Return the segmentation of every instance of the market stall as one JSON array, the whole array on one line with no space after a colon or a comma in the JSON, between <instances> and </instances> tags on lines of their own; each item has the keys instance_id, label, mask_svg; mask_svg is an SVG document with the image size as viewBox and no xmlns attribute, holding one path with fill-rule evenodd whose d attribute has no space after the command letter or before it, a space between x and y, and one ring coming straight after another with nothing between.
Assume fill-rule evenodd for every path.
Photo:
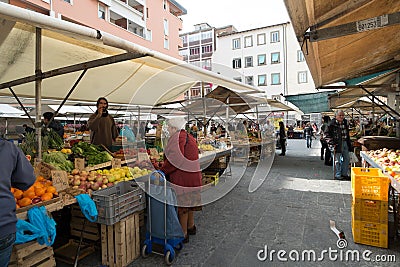
<instances>
[{"instance_id":1,"label":"market stall","mask_svg":"<svg viewBox=\"0 0 400 267\"><path fill-rule=\"evenodd\" d=\"M103 32L9 5L0 2L0 18L4 27L0 27L0 35L4 37L0 45L2 67L7 67L1 72L0 81L1 95L14 96L24 109L19 97L30 97L35 99L35 121L38 132L36 144L43 144L39 125L42 114L41 99L54 99L62 101L57 111L68 101L91 102L99 96L105 96L110 103L134 105L146 105L150 106L175 99L198 81L205 81L216 85L221 85L238 92L258 92L255 88L224 77L139 46ZM116 250L133 257L122 257L122 262L117 260L116 265L126 265L138 256L137 249L139 226L139 212L145 206L136 204L144 194L133 189L130 181L134 179L136 184L147 175L152 167L152 162L143 158L146 153L139 148L136 155L124 160L114 158L109 152L98 147L83 147L84 142L80 142L70 148L49 153L51 161L50 166L57 165L60 169L46 168L51 180L38 175L38 184L52 180L52 196L57 196L61 200L52 211L73 205L75 196L83 196L82 192L90 193L95 201L100 198L108 199L115 197L118 205L125 204L131 213L117 214L120 208L116 209L111 202L96 202L99 215L97 222L102 223L101 232L91 232L91 235L101 236L102 244L102 264L114 263ZM17 201L27 209L40 204L50 209L49 196L37 199L38 203L31 204L39 192L21 193L30 198L22 201L25 197L18 196ZM129 236L129 245L135 246L135 253L119 250L122 239ZM38 157L44 160L47 149L42 149L42 145L38 145L32 149ZM83 217L78 232L90 236L85 227L86 221ZM44 172L44 162L36 161L35 166ZM46 251L51 259L53 252L52 247L45 247ZM78 155L72 163L67 154ZM27 247L16 247L16 255ZM26 44L16 49L15 42ZM96 97L90 88L96 89ZM130 231L121 233L122 228ZM130 195L130 199L124 198L126 194ZM123 190L128 182L127 191ZM157 93L148 94L149 90ZM97 162L102 158L103 163Z\"/></svg>"}]
</instances>

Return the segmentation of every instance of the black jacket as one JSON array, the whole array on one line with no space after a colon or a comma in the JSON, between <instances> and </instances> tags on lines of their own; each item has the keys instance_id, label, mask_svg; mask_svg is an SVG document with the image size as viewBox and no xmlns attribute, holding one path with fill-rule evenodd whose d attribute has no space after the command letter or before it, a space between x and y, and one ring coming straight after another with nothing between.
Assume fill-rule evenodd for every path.
<instances>
[{"instance_id":1,"label":"black jacket","mask_svg":"<svg viewBox=\"0 0 400 267\"><path fill-rule=\"evenodd\" d=\"M341 130L339 124L335 118L334 117L329 123L324 133L324 137L326 141L329 146L335 146L336 152L341 153L342 141ZM344 119L343 122L347 131L347 135L346 140L348 147L349 151L351 151L351 143L349 133L349 129L348 124L346 119Z\"/></svg>"}]
</instances>

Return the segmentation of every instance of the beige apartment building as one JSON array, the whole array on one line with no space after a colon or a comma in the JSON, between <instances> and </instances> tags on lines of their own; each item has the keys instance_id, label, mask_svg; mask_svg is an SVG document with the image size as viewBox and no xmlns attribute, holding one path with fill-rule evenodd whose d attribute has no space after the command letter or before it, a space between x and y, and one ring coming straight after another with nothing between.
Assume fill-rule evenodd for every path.
<instances>
[{"instance_id":1,"label":"beige apartment building","mask_svg":"<svg viewBox=\"0 0 400 267\"><path fill-rule=\"evenodd\" d=\"M179 48L182 47L182 40L179 36L179 32L182 28L182 21L179 17L186 14L186 9L174 0L83 0L0 0L0 1L31 10L67 21L104 31L134 43L176 58L181 59L179 55Z\"/></svg>"}]
</instances>

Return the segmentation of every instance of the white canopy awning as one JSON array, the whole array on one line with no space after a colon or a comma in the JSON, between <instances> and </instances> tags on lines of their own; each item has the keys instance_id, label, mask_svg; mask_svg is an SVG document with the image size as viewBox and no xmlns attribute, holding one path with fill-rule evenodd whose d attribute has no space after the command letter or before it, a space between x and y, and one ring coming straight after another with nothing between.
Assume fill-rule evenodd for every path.
<instances>
[{"instance_id":1,"label":"white canopy awning","mask_svg":"<svg viewBox=\"0 0 400 267\"><path fill-rule=\"evenodd\" d=\"M107 33L58 19L0 2L0 75L0 95L12 95L7 88L12 87L17 96L30 97L35 97L35 59L36 27L41 28L42 39L41 43L42 53L41 65L42 73L41 98L64 99L76 82L76 87L69 97L69 100L92 101L102 96L107 98L110 103L125 104L147 105L151 106L160 103L174 100L197 82L201 81L210 83L214 86L220 85L240 93L258 91L255 87L249 86L154 51L150 50ZM83 73L86 68L87 72Z\"/></svg>"},{"instance_id":2,"label":"white canopy awning","mask_svg":"<svg viewBox=\"0 0 400 267\"><path fill-rule=\"evenodd\" d=\"M7 104L0 104L0 117L20 117L24 112Z\"/></svg>"}]
</instances>

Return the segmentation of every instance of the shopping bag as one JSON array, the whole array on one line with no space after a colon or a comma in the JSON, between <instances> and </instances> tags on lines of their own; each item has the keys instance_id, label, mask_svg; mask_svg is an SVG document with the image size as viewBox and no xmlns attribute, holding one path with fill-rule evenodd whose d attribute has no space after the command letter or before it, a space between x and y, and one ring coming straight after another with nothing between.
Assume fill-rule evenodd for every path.
<instances>
[{"instance_id":1,"label":"shopping bag","mask_svg":"<svg viewBox=\"0 0 400 267\"><path fill-rule=\"evenodd\" d=\"M175 193L172 188L163 186L150 184L149 197L150 202L148 208L150 207L147 225L147 231L151 233L152 236L162 239L174 239L183 238L184 234L181 226L179 220L177 212L177 201ZM166 215L164 213L166 208Z\"/></svg>"},{"instance_id":2,"label":"shopping bag","mask_svg":"<svg viewBox=\"0 0 400 267\"><path fill-rule=\"evenodd\" d=\"M39 238L43 239L45 235L41 230L32 224L26 221L18 219L16 226L16 237L15 244L20 244L25 243L31 241L35 239L39 239Z\"/></svg>"},{"instance_id":3,"label":"shopping bag","mask_svg":"<svg viewBox=\"0 0 400 267\"><path fill-rule=\"evenodd\" d=\"M359 161L359 160L357 156L356 156L354 152L349 152L350 163L352 164L360 162Z\"/></svg>"}]
</instances>

